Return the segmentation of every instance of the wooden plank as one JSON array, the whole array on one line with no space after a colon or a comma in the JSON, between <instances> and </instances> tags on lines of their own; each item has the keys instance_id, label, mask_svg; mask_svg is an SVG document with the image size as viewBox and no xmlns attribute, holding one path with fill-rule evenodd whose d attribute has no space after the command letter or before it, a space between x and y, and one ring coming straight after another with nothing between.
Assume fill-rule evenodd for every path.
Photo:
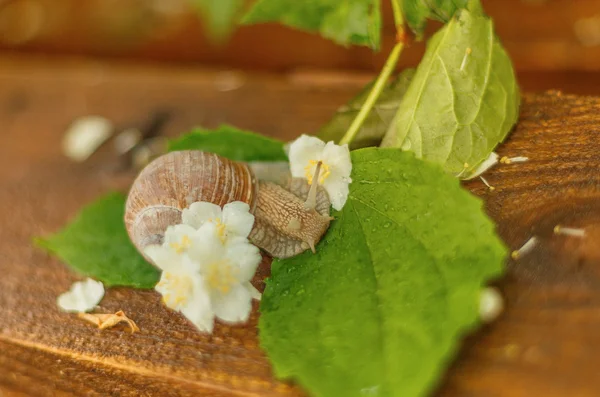
<instances>
[{"instance_id":1,"label":"wooden plank","mask_svg":"<svg viewBox=\"0 0 600 397\"><path fill-rule=\"evenodd\" d=\"M358 47L345 48L315 35L272 24L241 27L225 45L215 45L208 40L194 11L185 0L170 0L170 7L158 6L156 2L125 0L116 2L101 0L12 0L0 5L0 49L30 52L69 54L143 60L179 62L200 62L208 64L282 71L301 66L318 68L359 69L371 71L380 69L396 38L390 2L382 2L384 19L382 33L383 50L374 54L370 49ZM597 71L600 66L600 53L596 28L600 14L600 3L596 0L484 0L483 4L487 13L494 18L497 31L518 70L580 70ZM416 65L424 52L424 43L415 43L405 50L401 60L402 66ZM433 32L440 24L434 24L428 31Z\"/></svg>"},{"instance_id":2,"label":"wooden plank","mask_svg":"<svg viewBox=\"0 0 600 397\"><path fill-rule=\"evenodd\" d=\"M109 290L100 307L106 312L123 309L142 328L140 333L130 334L123 328L100 331L73 316L58 312L54 299L77 279L63 264L30 245L31 236L49 233L63 225L83 204L112 189L125 189L135 175L118 171L109 150L100 152L83 165L72 164L60 154L60 139L66 126L78 115L104 114L121 126L139 123L157 109L170 109L172 117L165 130L173 136L199 123L211 127L224 121L285 139L316 130L355 90L355 86L297 84L285 76L247 75L241 88L225 92L216 90L222 74L181 69L105 65L94 63L38 63L0 57L0 128L4 143L0 147L0 312L0 390L7 395L49 395L56 389L59 395L105 394L116 388L122 395L267 395L296 396L304 395L299 387L273 379L268 361L259 347L256 329L257 315L256 304L248 325L234 327L218 324L213 335L198 334L182 317L163 308L156 293L118 288ZM495 167L485 177L497 188L490 192L478 179L465 185L484 200L486 209L498 224L498 231L508 246L515 249L534 234L540 237L540 246L518 261L508 261L508 275L497 283L507 299L507 312L498 322L469 337L438 391L443 396L596 396L600 387L600 379L595 375L600 364L600 249L597 243L600 232L600 99L550 93L524 96L520 125L498 152L502 155L531 157L529 162ZM586 239L552 235L555 224L586 228ZM256 280L259 287L269 268L265 261Z\"/></svg>"},{"instance_id":3,"label":"wooden plank","mask_svg":"<svg viewBox=\"0 0 600 397\"><path fill-rule=\"evenodd\" d=\"M0 340L0 383L1 387L0 396L59 396L92 395L149 396L194 396L199 394L216 397L227 396L231 394L176 379L168 374L158 374L154 376L143 375L139 372L132 372L130 368L122 369L118 366L107 366L97 361L87 359L83 360L66 355L62 352L55 353L48 349L39 349L21 344L14 344ZM77 384L78 388L73 388L73 384Z\"/></svg>"}]
</instances>

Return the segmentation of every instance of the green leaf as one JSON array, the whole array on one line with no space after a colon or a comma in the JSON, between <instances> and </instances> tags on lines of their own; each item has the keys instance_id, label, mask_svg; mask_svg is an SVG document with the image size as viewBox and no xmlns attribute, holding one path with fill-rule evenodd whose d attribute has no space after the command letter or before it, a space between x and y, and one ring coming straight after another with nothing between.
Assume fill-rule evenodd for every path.
<instances>
[{"instance_id":1,"label":"green leaf","mask_svg":"<svg viewBox=\"0 0 600 397\"><path fill-rule=\"evenodd\" d=\"M192 5L199 13L202 17L202 21L210 38L216 42L222 42L228 38L234 29L241 8L244 4L243 0L221 0L217 1L211 0L191 0Z\"/></svg>"},{"instance_id":2,"label":"green leaf","mask_svg":"<svg viewBox=\"0 0 600 397\"><path fill-rule=\"evenodd\" d=\"M430 0L426 1L422 0L402 0L402 7L405 18L408 25L415 33L419 39L421 39L428 19L438 20L445 23L451 19L457 10L467 7L468 0Z\"/></svg>"},{"instance_id":3,"label":"green leaf","mask_svg":"<svg viewBox=\"0 0 600 397\"><path fill-rule=\"evenodd\" d=\"M358 396L371 395L408 397L424 395L434 387L442 372L458 348L460 338L478 324L479 293L486 281L502 273L505 248L494 232L494 224L483 214L481 201L460 188L458 179L448 175L437 165L416 159L413 154L391 149L368 148L352 152L353 170L349 199L342 211L334 214L336 219L314 254L306 252L296 257L273 262L271 275L261 302L260 339L278 377L295 379L314 396Z\"/></svg>"},{"instance_id":4,"label":"green leaf","mask_svg":"<svg viewBox=\"0 0 600 397\"><path fill-rule=\"evenodd\" d=\"M348 0L344 1L334 0L291 1L283 0L258 0L250 10L242 19L242 23L251 24L270 22L278 22L290 27L311 32L318 32L324 37L330 39L339 44L347 46L351 44L364 45L379 50L381 38L381 23L380 0Z\"/></svg>"},{"instance_id":5,"label":"green leaf","mask_svg":"<svg viewBox=\"0 0 600 397\"><path fill-rule=\"evenodd\" d=\"M383 90L373 108L366 118L361 128L357 134L354 140L350 145L351 149L373 146L379 145L393 118L396 113L402 98L414 74L415 69L405 69L396 79L388 84ZM345 105L339 108L331 120L320 129L318 135L322 140L338 142L344 135L359 112L368 96L373 85L372 81L354 98Z\"/></svg>"},{"instance_id":6,"label":"green leaf","mask_svg":"<svg viewBox=\"0 0 600 397\"><path fill-rule=\"evenodd\" d=\"M245 162L258 161L268 162L275 161L288 161L283 146L283 142L257 134L240 130L234 127L226 125L222 125L216 130L197 129L177 139L173 140L169 143L169 151L190 150L200 150L217 154L235 161L241 161Z\"/></svg>"},{"instance_id":7,"label":"green leaf","mask_svg":"<svg viewBox=\"0 0 600 397\"><path fill-rule=\"evenodd\" d=\"M406 92L394 119L382 142L383 147L398 147L415 152L417 156L442 164L447 171L453 173L470 172L486 159L493 150L507 135L517 120L520 101L519 91L511 61L494 33L492 21L483 15L480 9L473 7L474 11L462 10L458 18L453 19L430 39L426 52Z\"/></svg>"},{"instance_id":8,"label":"green leaf","mask_svg":"<svg viewBox=\"0 0 600 397\"><path fill-rule=\"evenodd\" d=\"M35 239L36 244L57 256L82 275L91 277L103 282L107 286L127 286L141 288L153 288L158 281L159 273L157 269L144 260L130 241L126 231L123 219L125 207L125 197L118 193L112 193L85 207L75 219L61 231L49 237Z\"/></svg>"}]
</instances>

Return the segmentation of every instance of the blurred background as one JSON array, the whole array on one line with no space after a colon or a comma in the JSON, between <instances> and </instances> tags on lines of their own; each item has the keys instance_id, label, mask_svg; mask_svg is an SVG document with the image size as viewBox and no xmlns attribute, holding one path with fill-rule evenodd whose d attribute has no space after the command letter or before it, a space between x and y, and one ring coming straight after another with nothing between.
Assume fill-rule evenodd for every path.
<instances>
[{"instance_id":1,"label":"blurred background","mask_svg":"<svg viewBox=\"0 0 600 397\"><path fill-rule=\"evenodd\" d=\"M383 1L385 19L382 50L377 53L360 47L345 48L313 35L274 24L240 27L228 37L215 38L199 11L197 0L0 0L0 55L4 57L25 54L56 58L71 56L124 60L128 62L199 65L206 67L299 73L300 78L315 71L333 71L370 76L378 71L394 41L395 34L388 2ZM600 0L483 0L486 12L494 18L497 31L512 58L524 89L537 91L553 88L568 92L600 95ZM401 66L416 65L425 49L423 43L412 43L402 56ZM429 30L433 31L441 25L430 23Z\"/></svg>"}]
</instances>

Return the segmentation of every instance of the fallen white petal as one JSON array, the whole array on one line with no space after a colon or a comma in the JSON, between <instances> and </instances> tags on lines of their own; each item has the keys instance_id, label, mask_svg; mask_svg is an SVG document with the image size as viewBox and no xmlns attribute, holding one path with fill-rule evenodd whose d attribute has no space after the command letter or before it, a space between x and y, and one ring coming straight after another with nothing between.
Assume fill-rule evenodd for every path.
<instances>
[{"instance_id":1,"label":"fallen white petal","mask_svg":"<svg viewBox=\"0 0 600 397\"><path fill-rule=\"evenodd\" d=\"M89 278L84 281L77 282L72 285L69 291L62 294L57 298L57 305L63 310L69 312L86 312L92 310L102 299L105 292L103 284L100 282Z\"/></svg>"},{"instance_id":2,"label":"fallen white petal","mask_svg":"<svg viewBox=\"0 0 600 397\"><path fill-rule=\"evenodd\" d=\"M139 129L135 128L130 128L123 131L115 137L113 145L115 149L118 154L123 154L128 152L140 142L142 138L142 134Z\"/></svg>"},{"instance_id":3,"label":"fallen white petal","mask_svg":"<svg viewBox=\"0 0 600 397\"><path fill-rule=\"evenodd\" d=\"M502 312L504 308L504 301L502 296L496 288L488 287L483 289L480 296L480 300L479 311L480 317L483 322L488 323L493 321L497 319Z\"/></svg>"},{"instance_id":4,"label":"fallen white petal","mask_svg":"<svg viewBox=\"0 0 600 397\"><path fill-rule=\"evenodd\" d=\"M75 120L68 129L64 136L62 145L64 154L72 160L77 162L81 162L85 160L92 154L112 135L113 127L112 123L108 119L98 116L87 116Z\"/></svg>"},{"instance_id":5,"label":"fallen white petal","mask_svg":"<svg viewBox=\"0 0 600 397\"><path fill-rule=\"evenodd\" d=\"M476 169L469 173L459 174L459 177L464 180L472 179L479 176L485 172L498 163L498 153L492 152L489 157L480 164Z\"/></svg>"}]
</instances>

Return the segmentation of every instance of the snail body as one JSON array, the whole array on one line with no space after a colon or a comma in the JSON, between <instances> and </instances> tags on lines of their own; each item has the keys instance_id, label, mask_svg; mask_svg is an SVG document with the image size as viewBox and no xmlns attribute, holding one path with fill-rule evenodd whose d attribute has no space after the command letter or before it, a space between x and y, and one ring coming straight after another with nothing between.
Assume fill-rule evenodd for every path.
<instances>
[{"instance_id":1,"label":"snail body","mask_svg":"<svg viewBox=\"0 0 600 397\"><path fill-rule=\"evenodd\" d=\"M255 217L254 225L249 237L251 242L273 256L283 258L295 255L315 246L327 229L330 223L329 210L330 203L326 192L321 188L316 189L316 199L312 208L307 208L305 202L309 195L310 187L304 179L291 178L283 185L258 180L247 164L229 160L215 154L198 151L178 151L166 154L156 159L143 169L134 182L128 196L125 213L125 223L130 239L142 254L147 245L162 243L167 227L181 223L182 210L199 201L211 202L222 207L229 202L240 201L247 203Z\"/></svg>"}]
</instances>

